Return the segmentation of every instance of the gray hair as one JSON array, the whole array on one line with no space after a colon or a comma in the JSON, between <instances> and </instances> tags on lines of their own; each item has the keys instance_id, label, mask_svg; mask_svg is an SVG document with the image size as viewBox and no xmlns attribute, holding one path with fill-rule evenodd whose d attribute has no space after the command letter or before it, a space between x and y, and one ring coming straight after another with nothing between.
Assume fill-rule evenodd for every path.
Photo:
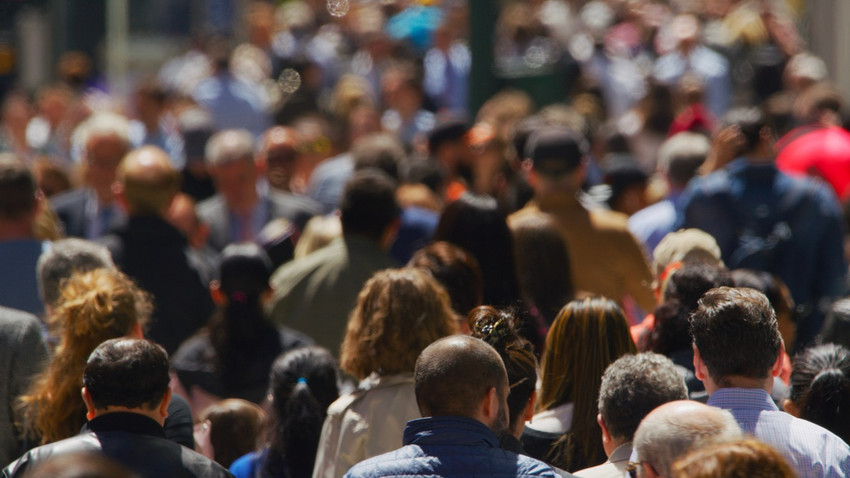
<instances>
[{"instance_id":1,"label":"gray hair","mask_svg":"<svg viewBox=\"0 0 850 478\"><path fill-rule=\"evenodd\" d=\"M634 445L639 461L649 463L660 477L669 477L672 465L677 459L692 450L706 445L734 440L742 437L741 429L730 412L696 402L683 402L667 404L664 409L653 411L642 421L635 435Z\"/></svg>"},{"instance_id":2,"label":"gray hair","mask_svg":"<svg viewBox=\"0 0 850 478\"><path fill-rule=\"evenodd\" d=\"M710 140L704 135L691 132L680 132L663 142L658 152L658 169L666 174L674 185L684 187L695 175L698 169L705 161L711 148Z\"/></svg>"},{"instance_id":3,"label":"gray hair","mask_svg":"<svg viewBox=\"0 0 850 478\"><path fill-rule=\"evenodd\" d=\"M254 136L248 131L244 129L229 129L217 133L212 136L206 144L205 155L207 164L212 167L223 165L234 161L247 159L253 161L254 145Z\"/></svg>"},{"instance_id":4,"label":"gray hair","mask_svg":"<svg viewBox=\"0 0 850 478\"><path fill-rule=\"evenodd\" d=\"M73 131L72 142L78 150L81 155L81 159L85 155L85 151L91 139L97 137L116 136L126 144L128 149L131 147L130 134L130 124L127 118L123 115L108 111L100 111L92 114Z\"/></svg>"},{"instance_id":5,"label":"gray hair","mask_svg":"<svg viewBox=\"0 0 850 478\"><path fill-rule=\"evenodd\" d=\"M642 419L654 409L667 402L687 399L687 389L683 378L672 361L663 355L648 352L635 355L625 355L608 366L603 375L598 400L598 407L609 433L616 438L631 442Z\"/></svg>"},{"instance_id":6,"label":"gray hair","mask_svg":"<svg viewBox=\"0 0 850 478\"><path fill-rule=\"evenodd\" d=\"M39 289L44 302L49 306L55 306L59 300L62 282L76 273L81 273L101 268L115 269L115 267L109 252L104 246L85 240L76 238L70 238L53 242L52 246L41 254L37 262L37 277Z\"/></svg>"}]
</instances>

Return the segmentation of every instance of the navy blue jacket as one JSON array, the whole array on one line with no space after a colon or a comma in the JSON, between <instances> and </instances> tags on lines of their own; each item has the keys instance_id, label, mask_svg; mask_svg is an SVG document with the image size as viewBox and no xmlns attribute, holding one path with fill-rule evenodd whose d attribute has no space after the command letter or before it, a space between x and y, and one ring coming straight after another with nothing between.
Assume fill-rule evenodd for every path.
<instances>
[{"instance_id":1,"label":"navy blue jacket","mask_svg":"<svg viewBox=\"0 0 850 478\"><path fill-rule=\"evenodd\" d=\"M469 418L452 416L416 419L408 422L405 430L402 448L364 461L351 468L344 477L349 478L408 477L414 476L455 478L468 477L538 477L553 478L557 476L552 468L540 461L499 448L499 439L485 424Z\"/></svg>"}]
</instances>

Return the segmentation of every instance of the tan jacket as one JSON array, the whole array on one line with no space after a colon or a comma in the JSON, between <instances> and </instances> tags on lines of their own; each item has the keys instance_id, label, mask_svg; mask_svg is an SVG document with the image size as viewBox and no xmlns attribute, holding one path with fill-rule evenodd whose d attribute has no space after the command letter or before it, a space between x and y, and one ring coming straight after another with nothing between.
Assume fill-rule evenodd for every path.
<instances>
[{"instance_id":1,"label":"tan jacket","mask_svg":"<svg viewBox=\"0 0 850 478\"><path fill-rule=\"evenodd\" d=\"M573 285L576 290L604 296L621 304L624 296L628 295L645 311L653 311L656 304L652 291L653 278L649 264L638 242L627 229L627 217L621 213L600 209L587 210L574 198L561 196L533 202L507 219L510 226L522 217L548 213L555 222L566 242L570 261Z\"/></svg>"},{"instance_id":2,"label":"tan jacket","mask_svg":"<svg viewBox=\"0 0 850 478\"><path fill-rule=\"evenodd\" d=\"M361 381L356 391L340 398L330 405L322 431L313 472L313 478L341 478L350 467L363 460L400 448L402 444L403 432L407 422L420 416L414 393L414 381L412 373L382 377L373 375Z\"/></svg>"}]
</instances>

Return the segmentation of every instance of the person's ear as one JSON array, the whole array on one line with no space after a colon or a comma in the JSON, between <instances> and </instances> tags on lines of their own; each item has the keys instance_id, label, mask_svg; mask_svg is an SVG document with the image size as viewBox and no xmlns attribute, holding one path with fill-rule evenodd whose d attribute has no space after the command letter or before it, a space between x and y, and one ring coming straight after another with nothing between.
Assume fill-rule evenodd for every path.
<instances>
[{"instance_id":1,"label":"person's ear","mask_svg":"<svg viewBox=\"0 0 850 478\"><path fill-rule=\"evenodd\" d=\"M532 420L534 413L536 402L537 397L536 395L536 391L532 391L527 403L522 417L524 422L528 422Z\"/></svg>"},{"instance_id":2,"label":"person's ear","mask_svg":"<svg viewBox=\"0 0 850 478\"><path fill-rule=\"evenodd\" d=\"M481 402L481 412L483 417L488 425L493 423L498 418L499 408L499 396L496 387L491 387Z\"/></svg>"},{"instance_id":3,"label":"person's ear","mask_svg":"<svg viewBox=\"0 0 850 478\"><path fill-rule=\"evenodd\" d=\"M694 372L697 379L704 382L708 375L707 369L704 362L701 357L699 350L696 345L693 345L694 355L693 362L694 368Z\"/></svg>"},{"instance_id":4,"label":"person's ear","mask_svg":"<svg viewBox=\"0 0 850 478\"><path fill-rule=\"evenodd\" d=\"M90 393L85 386L81 389L81 393L86 409L86 416L87 420L95 419L96 414L94 405L93 400Z\"/></svg>"},{"instance_id":5,"label":"person's ear","mask_svg":"<svg viewBox=\"0 0 850 478\"><path fill-rule=\"evenodd\" d=\"M215 305L221 307L227 304L227 298L225 294L221 289L220 281L214 280L210 282L209 288L212 299Z\"/></svg>"},{"instance_id":6,"label":"person's ear","mask_svg":"<svg viewBox=\"0 0 850 478\"><path fill-rule=\"evenodd\" d=\"M605 423L603 416L599 413L596 418L597 418L597 422L601 430L602 434L602 440L604 444L611 442L611 436L609 431Z\"/></svg>"},{"instance_id":7,"label":"person's ear","mask_svg":"<svg viewBox=\"0 0 850 478\"><path fill-rule=\"evenodd\" d=\"M115 200L123 210L127 211L127 202L125 193L125 189L123 185L120 181L116 181L112 183L111 188L115 198Z\"/></svg>"},{"instance_id":8,"label":"person's ear","mask_svg":"<svg viewBox=\"0 0 850 478\"><path fill-rule=\"evenodd\" d=\"M800 410L794 402L787 398L782 402L782 407L784 411L796 417L800 418Z\"/></svg>"},{"instance_id":9,"label":"person's ear","mask_svg":"<svg viewBox=\"0 0 850 478\"><path fill-rule=\"evenodd\" d=\"M159 406L158 409L159 414L164 421L168 416L168 409L172 396L172 390L170 386L167 389Z\"/></svg>"},{"instance_id":10,"label":"person's ear","mask_svg":"<svg viewBox=\"0 0 850 478\"><path fill-rule=\"evenodd\" d=\"M783 366L786 353L784 343L781 343L779 352L775 361L771 369L771 376L776 377L780 375L782 371Z\"/></svg>"}]
</instances>

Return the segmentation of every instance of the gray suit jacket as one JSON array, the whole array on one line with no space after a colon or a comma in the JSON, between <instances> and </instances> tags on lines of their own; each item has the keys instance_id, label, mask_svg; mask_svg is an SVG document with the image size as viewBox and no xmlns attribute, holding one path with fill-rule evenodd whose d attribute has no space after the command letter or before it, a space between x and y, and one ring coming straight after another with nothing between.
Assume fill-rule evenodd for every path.
<instances>
[{"instance_id":1,"label":"gray suit jacket","mask_svg":"<svg viewBox=\"0 0 850 478\"><path fill-rule=\"evenodd\" d=\"M274 219L284 218L295 224L301 231L308 220L315 215L321 214L321 208L318 203L304 196L273 191L263 196L269 200L268 216L263 223L267 223ZM225 247L232 242L230 236L230 214L224 199L219 193L212 197L199 203L196 208L197 213L201 220L210 226L210 234L208 240L209 245L217 251L221 251Z\"/></svg>"},{"instance_id":2,"label":"gray suit jacket","mask_svg":"<svg viewBox=\"0 0 850 478\"><path fill-rule=\"evenodd\" d=\"M39 373L47 362L47 349L43 340L39 321L36 317L28 313L0 306L0 401L2 405L0 412L0 465L4 466L16 458L23 452L18 436L18 430L15 426L14 405L17 397L25 392L33 375Z\"/></svg>"}]
</instances>

